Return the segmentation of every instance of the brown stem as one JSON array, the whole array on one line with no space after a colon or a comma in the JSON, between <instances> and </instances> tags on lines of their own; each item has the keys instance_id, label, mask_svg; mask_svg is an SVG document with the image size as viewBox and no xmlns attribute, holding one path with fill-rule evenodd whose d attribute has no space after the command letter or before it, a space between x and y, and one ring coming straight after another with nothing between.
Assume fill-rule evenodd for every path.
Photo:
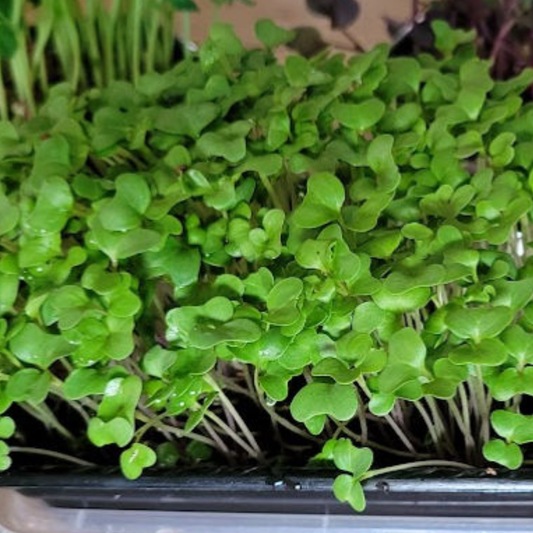
<instances>
[{"instance_id":1,"label":"brown stem","mask_svg":"<svg viewBox=\"0 0 533 533\"><path fill-rule=\"evenodd\" d=\"M419 3L419 0L412 0L412 18L415 22L420 9Z\"/></svg>"},{"instance_id":2,"label":"brown stem","mask_svg":"<svg viewBox=\"0 0 533 533\"><path fill-rule=\"evenodd\" d=\"M365 52L365 48L360 44L358 40L354 37L346 30L342 30L342 34L348 39L353 46L355 51L358 52L363 53Z\"/></svg>"},{"instance_id":3,"label":"brown stem","mask_svg":"<svg viewBox=\"0 0 533 533\"><path fill-rule=\"evenodd\" d=\"M511 18L505 22L499 31L494 42L490 55L490 59L496 67L498 62L498 58L507 37L516 24L517 20L515 18Z\"/></svg>"}]
</instances>

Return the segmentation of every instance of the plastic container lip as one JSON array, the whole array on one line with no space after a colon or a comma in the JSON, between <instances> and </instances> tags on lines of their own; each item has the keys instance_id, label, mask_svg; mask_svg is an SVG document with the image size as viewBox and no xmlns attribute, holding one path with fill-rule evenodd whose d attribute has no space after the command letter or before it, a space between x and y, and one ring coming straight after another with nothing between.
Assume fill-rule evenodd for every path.
<instances>
[{"instance_id":1,"label":"plastic container lip","mask_svg":"<svg viewBox=\"0 0 533 533\"><path fill-rule=\"evenodd\" d=\"M277 473L254 470L238 471L221 469L214 471L193 471L147 475L134 482L126 480L115 471L97 471L91 470L34 472L14 471L0 477L0 487L11 488L24 495L41 499L54 508L202 512L209 513L240 513L348 515L352 513L347 505L339 503L332 494L332 482L337 473L333 471L294 470ZM533 518L533 474L532 470L509 474L489 475L483 471L458 472L453 470L432 469L370 480L365 485L367 504L366 516L490 517Z\"/></svg>"},{"instance_id":2,"label":"plastic container lip","mask_svg":"<svg viewBox=\"0 0 533 533\"><path fill-rule=\"evenodd\" d=\"M476 531L487 533L529 533L533 526L533 518L475 517L437 516L430 519L426 516L346 515L337 514L253 513L236 511L229 509L224 512L145 511L141 510L64 508L50 507L38 500L26 497L10 489L0 489L0 532L5 533L135 533L345 533L362 530L366 533L458 533Z\"/></svg>"}]
</instances>

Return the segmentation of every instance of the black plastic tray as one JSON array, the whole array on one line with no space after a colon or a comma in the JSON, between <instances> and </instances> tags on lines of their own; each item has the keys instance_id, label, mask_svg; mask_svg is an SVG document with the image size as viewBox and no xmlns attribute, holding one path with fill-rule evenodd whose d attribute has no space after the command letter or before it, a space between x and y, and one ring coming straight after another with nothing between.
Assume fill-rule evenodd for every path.
<instances>
[{"instance_id":1,"label":"black plastic tray","mask_svg":"<svg viewBox=\"0 0 533 533\"><path fill-rule=\"evenodd\" d=\"M192 471L175 474L147 475L136 481L128 481L115 472L95 471L51 471L37 473L17 471L0 476L0 487L12 488L27 496L37 497L56 507L131 510L225 512L308 514L351 514L349 507L336 501L332 493L332 483L335 472L298 470L280 475L256 470L240 471ZM452 470L420 470L400 476L369 480L365 485L368 506L365 514L379 516L417 516L533 518L533 471L522 471L518 474L490 474L483 471L458 473Z\"/></svg>"}]
</instances>

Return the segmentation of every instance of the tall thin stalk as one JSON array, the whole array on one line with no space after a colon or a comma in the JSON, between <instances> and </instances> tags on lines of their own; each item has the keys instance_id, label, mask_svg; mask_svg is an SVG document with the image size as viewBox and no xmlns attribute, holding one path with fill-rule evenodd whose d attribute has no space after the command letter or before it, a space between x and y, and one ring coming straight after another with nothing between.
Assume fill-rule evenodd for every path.
<instances>
[{"instance_id":1,"label":"tall thin stalk","mask_svg":"<svg viewBox=\"0 0 533 533\"><path fill-rule=\"evenodd\" d=\"M5 87L1 61L0 63L0 118L3 120L8 120L9 116L9 110L7 100L7 96Z\"/></svg>"},{"instance_id":2,"label":"tall thin stalk","mask_svg":"<svg viewBox=\"0 0 533 533\"><path fill-rule=\"evenodd\" d=\"M183 46L183 51L186 58L189 54L189 44L191 40L191 16L189 11L184 11L181 13L182 25L181 24L182 31L181 38Z\"/></svg>"},{"instance_id":3,"label":"tall thin stalk","mask_svg":"<svg viewBox=\"0 0 533 533\"><path fill-rule=\"evenodd\" d=\"M411 469L416 468L439 467L445 467L457 469L471 469L474 467L465 463L443 460L429 460L425 461L420 461L401 464L380 469L370 470L361 478L364 479L368 479L379 476Z\"/></svg>"},{"instance_id":4,"label":"tall thin stalk","mask_svg":"<svg viewBox=\"0 0 533 533\"><path fill-rule=\"evenodd\" d=\"M432 420L424 407L419 401L414 402L415 407L419 412L427 428L432 441L436 449L439 456L444 456L441 440L439 438Z\"/></svg>"},{"instance_id":5,"label":"tall thin stalk","mask_svg":"<svg viewBox=\"0 0 533 533\"><path fill-rule=\"evenodd\" d=\"M92 467L96 466L95 464L78 458L74 456L50 450L33 447L28 447L10 446L9 450L11 454L12 453L17 453L30 454L44 456L71 463L79 466Z\"/></svg>"},{"instance_id":6,"label":"tall thin stalk","mask_svg":"<svg viewBox=\"0 0 533 533\"><path fill-rule=\"evenodd\" d=\"M218 394L221 401L227 408L233 417L255 453L259 456L262 454L261 450L255 438L244 421L231 402L218 385L210 376L206 376L205 379L213 388Z\"/></svg>"},{"instance_id":7,"label":"tall thin stalk","mask_svg":"<svg viewBox=\"0 0 533 533\"><path fill-rule=\"evenodd\" d=\"M142 36L143 1L144 0L132 0L133 4L130 11L129 26L131 65L131 77L135 85L138 82L141 71L141 58Z\"/></svg>"},{"instance_id":8,"label":"tall thin stalk","mask_svg":"<svg viewBox=\"0 0 533 533\"><path fill-rule=\"evenodd\" d=\"M127 43L128 29L125 24L119 23L118 19L114 27L114 42L116 54L115 56L116 66L116 77L122 79L127 79L129 74L128 69L128 60L127 62L128 52ZM118 2L119 13L123 11L123 7L122 2Z\"/></svg>"},{"instance_id":9,"label":"tall thin stalk","mask_svg":"<svg viewBox=\"0 0 533 533\"><path fill-rule=\"evenodd\" d=\"M54 45L60 61L64 77L69 80L74 90L78 89L82 75L82 64L80 40L74 16L75 12L75 7L71 0L54 4L55 14L55 30L53 34Z\"/></svg>"},{"instance_id":10,"label":"tall thin stalk","mask_svg":"<svg viewBox=\"0 0 533 533\"><path fill-rule=\"evenodd\" d=\"M161 68L164 70L168 69L172 63L174 51L174 43L175 39L174 30L174 15L171 6L163 5L161 10L162 22L162 48L161 52L162 61Z\"/></svg>"},{"instance_id":11,"label":"tall thin stalk","mask_svg":"<svg viewBox=\"0 0 533 533\"><path fill-rule=\"evenodd\" d=\"M147 40L145 59L145 67L147 72L153 72L156 68L156 62L158 38L160 26L159 11L156 9L152 8L150 12L148 27L146 34L146 42Z\"/></svg>"},{"instance_id":12,"label":"tall thin stalk","mask_svg":"<svg viewBox=\"0 0 533 533\"><path fill-rule=\"evenodd\" d=\"M116 22L120 12L121 0L113 0L110 8L108 12L102 5L99 6L98 15L98 25L99 33L101 37L103 54L105 77L106 85L115 79L116 75L115 62L115 52Z\"/></svg>"},{"instance_id":13,"label":"tall thin stalk","mask_svg":"<svg viewBox=\"0 0 533 533\"><path fill-rule=\"evenodd\" d=\"M46 63L45 51L50 41L54 23L54 11L53 0L43 0L38 11L36 25L37 38L34 45L31 61L33 74L37 79L44 97L48 94L49 83L48 76L48 69Z\"/></svg>"},{"instance_id":14,"label":"tall thin stalk","mask_svg":"<svg viewBox=\"0 0 533 533\"><path fill-rule=\"evenodd\" d=\"M469 417L467 424L465 420L456 404L454 398L447 401L454 420L463 436L464 440L466 456L468 461L472 461L475 447L475 443L472 435L470 430Z\"/></svg>"},{"instance_id":15,"label":"tall thin stalk","mask_svg":"<svg viewBox=\"0 0 533 533\"><path fill-rule=\"evenodd\" d=\"M86 10L86 16L79 19L80 28L85 39L86 47L88 53L93 83L98 87L102 87L104 80L100 61L101 53L97 30L98 10L101 5L101 0L86 0L85 6Z\"/></svg>"},{"instance_id":16,"label":"tall thin stalk","mask_svg":"<svg viewBox=\"0 0 533 533\"><path fill-rule=\"evenodd\" d=\"M17 32L18 46L14 56L10 60L10 68L16 92L21 104L25 107L25 114L34 115L36 107L34 97L33 78L30 66L27 47L24 14L23 10L24 8L25 0L13 0L12 9L12 23Z\"/></svg>"},{"instance_id":17,"label":"tall thin stalk","mask_svg":"<svg viewBox=\"0 0 533 533\"><path fill-rule=\"evenodd\" d=\"M475 394L475 401L478 406L480 435L480 444L481 448L490 438L490 409L485 392L481 366L479 365L475 365L476 374L473 378L473 386Z\"/></svg>"}]
</instances>

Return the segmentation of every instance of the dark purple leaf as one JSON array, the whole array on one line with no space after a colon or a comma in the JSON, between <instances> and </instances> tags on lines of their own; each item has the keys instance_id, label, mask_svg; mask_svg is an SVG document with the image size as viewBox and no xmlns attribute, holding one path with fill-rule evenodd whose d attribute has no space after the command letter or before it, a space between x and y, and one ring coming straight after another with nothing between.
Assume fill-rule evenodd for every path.
<instances>
[{"instance_id":1,"label":"dark purple leaf","mask_svg":"<svg viewBox=\"0 0 533 533\"><path fill-rule=\"evenodd\" d=\"M349 27L358 18L360 11L359 3L355 0L307 0L307 5L310 10L316 13L329 17L333 28L338 29L343 29Z\"/></svg>"}]
</instances>

